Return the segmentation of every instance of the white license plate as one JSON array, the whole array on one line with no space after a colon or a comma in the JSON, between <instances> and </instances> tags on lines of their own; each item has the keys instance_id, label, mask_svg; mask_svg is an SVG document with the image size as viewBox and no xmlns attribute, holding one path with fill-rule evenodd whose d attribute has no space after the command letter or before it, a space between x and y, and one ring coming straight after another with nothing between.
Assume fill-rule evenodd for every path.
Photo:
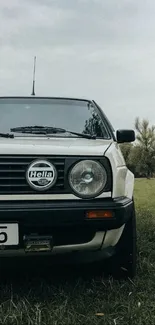
<instances>
[{"instance_id":1,"label":"white license plate","mask_svg":"<svg viewBox=\"0 0 155 325\"><path fill-rule=\"evenodd\" d=\"M14 224L0 224L0 246L3 245L18 245L19 243L19 235L18 224L16 223L12 223Z\"/></svg>"}]
</instances>

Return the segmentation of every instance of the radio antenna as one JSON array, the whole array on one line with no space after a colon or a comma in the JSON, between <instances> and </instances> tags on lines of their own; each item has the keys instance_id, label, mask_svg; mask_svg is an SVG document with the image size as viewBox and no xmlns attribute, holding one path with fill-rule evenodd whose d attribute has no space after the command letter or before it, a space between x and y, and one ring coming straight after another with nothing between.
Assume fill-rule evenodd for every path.
<instances>
[{"instance_id":1,"label":"radio antenna","mask_svg":"<svg viewBox=\"0 0 155 325\"><path fill-rule=\"evenodd\" d=\"M36 64L36 55L34 58L34 64L33 77L33 81L32 90L32 94L30 95L35 96L35 78Z\"/></svg>"}]
</instances>

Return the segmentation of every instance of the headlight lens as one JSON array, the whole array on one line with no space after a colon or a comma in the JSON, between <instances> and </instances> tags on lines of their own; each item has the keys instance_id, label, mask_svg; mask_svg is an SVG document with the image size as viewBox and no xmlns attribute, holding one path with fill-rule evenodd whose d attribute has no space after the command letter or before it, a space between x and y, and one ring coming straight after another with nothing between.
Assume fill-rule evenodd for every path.
<instances>
[{"instance_id":1,"label":"headlight lens","mask_svg":"<svg viewBox=\"0 0 155 325\"><path fill-rule=\"evenodd\" d=\"M77 163L71 170L69 176L69 182L72 189L75 193L76 195L81 197L84 198L92 198L98 196L103 190L107 181L107 174L105 169L99 162L91 160L85 160Z\"/></svg>"}]
</instances>

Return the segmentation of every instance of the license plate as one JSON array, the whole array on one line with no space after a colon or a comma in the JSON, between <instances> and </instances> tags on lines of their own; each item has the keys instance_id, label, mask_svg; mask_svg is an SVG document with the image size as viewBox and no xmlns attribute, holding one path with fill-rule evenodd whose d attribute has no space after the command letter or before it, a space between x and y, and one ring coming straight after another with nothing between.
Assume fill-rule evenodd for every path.
<instances>
[{"instance_id":1,"label":"license plate","mask_svg":"<svg viewBox=\"0 0 155 325\"><path fill-rule=\"evenodd\" d=\"M18 245L19 243L19 233L18 224L14 223L15 224L0 224L0 246L4 245L5 246Z\"/></svg>"}]
</instances>

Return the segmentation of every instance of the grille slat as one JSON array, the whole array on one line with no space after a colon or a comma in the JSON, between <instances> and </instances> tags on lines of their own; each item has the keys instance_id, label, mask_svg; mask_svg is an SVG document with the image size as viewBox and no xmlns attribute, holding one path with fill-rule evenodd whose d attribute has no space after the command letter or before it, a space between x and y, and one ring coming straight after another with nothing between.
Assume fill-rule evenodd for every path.
<instances>
[{"instance_id":1,"label":"grille slat","mask_svg":"<svg viewBox=\"0 0 155 325\"><path fill-rule=\"evenodd\" d=\"M25 170L24 169L18 170L17 169L13 171L12 169L1 169L0 167L0 174L3 173L9 173L13 172L11 173L15 172L19 173L23 172L24 174Z\"/></svg>"},{"instance_id":2,"label":"grille slat","mask_svg":"<svg viewBox=\"0 0 155 325\"><path fill-rule=\"evenodd\" d=\"M5 187L3 188L8 187L20 187L18 186L23 187L27 187L27 184L11 184L13 183L9 184L3 184L5 183L1 184L0 182L0 188L1 188Z\"/></svg>"},{"instance_id":3,"label":"grille slat","mask_svg":"<svg viewBox=\"0 0 155 325\"><path fill-rule=\"evenodd\" d=\"M51 162L55 167L57 171L58 175L57 181L55 185L48 190L42 193L51 194L59 194L66 193L64 186L64 176L65 158L53 157L49 156L45 157L37 156L0 156L0 194L40 194L41 192L36 191L29 186L26 179L26 172L29 165L35 160L47 160Z\"/></svg>"},{"instance_id":4,"label":"grille slat","mask_svg":"<svg viewBox=\"0 0 155 325\"><path fill-rule=\"evenodd\" d=\"M3 161L5 162L1 161L0 161L0 166L3 165L4 166L9 165L7 166L14 165L16 166L21 165L27 165L27 162L21 162L23 163L18 162L14 162L16 161L10 163L10 162L5 161L7 162Z\"/></svg>"},{"instance_id":5,"label":"grille slat","mask_svg":"<svg viewBox=\"0 0 155 325\"><path fill-rule=\"evenodd\" d=\"M8 176L4 177L5 176L1 177L3 176L0 176L0 181L3 180L25 180L25 177L23 176L15 176L17 177L11 176L10 177Z\"/></svg>"}]
</instances>

